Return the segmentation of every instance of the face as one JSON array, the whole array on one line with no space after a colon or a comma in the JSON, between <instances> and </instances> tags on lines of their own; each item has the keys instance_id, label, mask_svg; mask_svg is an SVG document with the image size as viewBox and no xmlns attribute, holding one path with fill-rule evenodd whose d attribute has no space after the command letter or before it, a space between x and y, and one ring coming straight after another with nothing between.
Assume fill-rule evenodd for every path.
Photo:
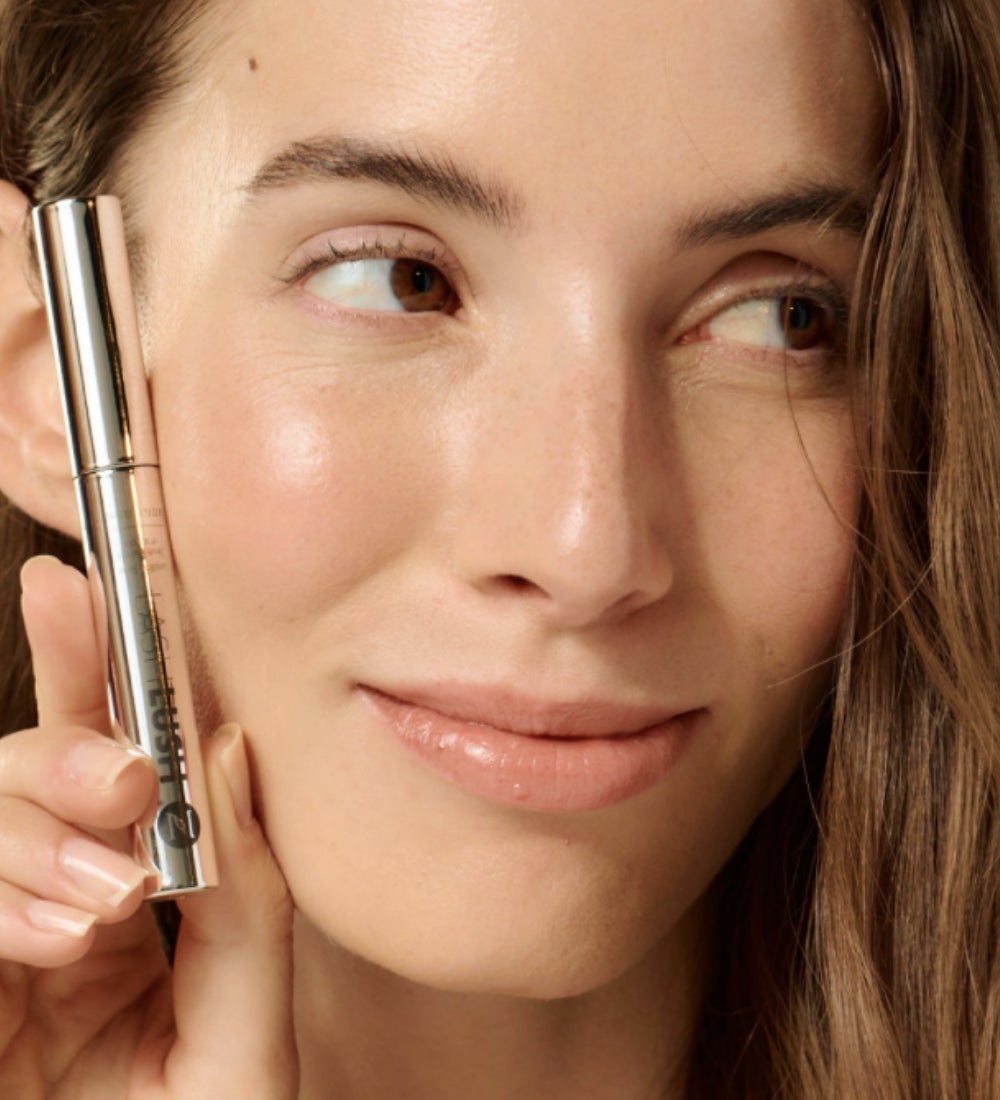
<instances>
[{"instance_id":1,"label":"face","mask_svg":"<svg viewBox=\"0 0 1000 1100\"><path fill-rule=\"evenodd\" d=\"M849 213L830 218L836 199L864 192L876 99L865 43L845 4L805 0L621 0L317 2L297 6L294 21L276 0L250 0L206 23L193 81L137 142L128 169L147 256L143 309L165 488L184 598L197 644L204 720L239 720L252 744L258 800L269 837L304 917L347 948L406 976L443 987L564 996L608 982L674 936L726 858L791 772L829 672L850 559L855 487L838 349L858 248Z\"/></svg>"}]
</instances>

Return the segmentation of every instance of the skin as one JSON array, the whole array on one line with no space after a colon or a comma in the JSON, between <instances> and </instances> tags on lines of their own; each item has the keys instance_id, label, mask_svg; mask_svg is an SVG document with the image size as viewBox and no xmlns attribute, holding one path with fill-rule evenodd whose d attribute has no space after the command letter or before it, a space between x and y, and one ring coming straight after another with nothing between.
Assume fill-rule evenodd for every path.
<instances>
[{"instance_id":1,"label":"skin","mask_svg":"<svg viewBox=\"0 0 1000 1100\"><path fill-rule=\"evenodd\" d=\"M763 320L740 321L737 302L798 292L848 295L860 248L854 234L806 219L744 236L686 240L682 229L709 212L812 184L863 191L872 158L876 92L861 31L841 3L710 0L700 5L575 2L311 4L294 23L274 0L255 0L213 13L197 75L132 146L123 169L145 255L141 310L167 502L205 726L239 720L251 749L253 802L294 901L301 1097L416 1097L501 1096L658 1097L677 1084L697 1003L708 884L791 772L822 690L844 603L856 493L840 363L830 340L786 355ZM404 750L359 699L354 685L443 680L510 682L539 699L599 698L705 712L696 736L666 778L639 796L587 814L542 814L485 801L441 778ZM509 225L368 179L302 179L247 195L246 184L287 144L334 133L451 160L508 196ZM338 306L319 274L294 275L302 261L371 244L433 260L454 286L454 309L419 314ZM70 529L73 499L65 486L45 504Z\"/></svg>"}]
</instances>

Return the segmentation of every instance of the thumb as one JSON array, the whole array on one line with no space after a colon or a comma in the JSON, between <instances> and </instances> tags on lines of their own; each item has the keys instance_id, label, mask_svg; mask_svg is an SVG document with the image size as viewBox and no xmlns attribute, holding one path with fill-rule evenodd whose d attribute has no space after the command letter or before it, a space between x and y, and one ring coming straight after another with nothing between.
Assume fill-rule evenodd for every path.
<instances>
[{"instance_id":1,"label":"thumb","mask_svg":"<svg viewBox=\"0 0 1000 1100\"><path fill-rule=\"evenodd\" d=\"M294 1100L298 1093L298 1064L292 1021L292 904L285 883L252 810L250 779L243 732L237 725L226 725L203 743L205 771L212 812L220 885L214 890L177 899L183 918L177 944L173 976L174 1032L148 1047L141 1062L148 1086L157 1080L162 1092L153 1087L151 1093L173 1098L210 1096L215 1100Z\"/></svg>"}]
</instances>

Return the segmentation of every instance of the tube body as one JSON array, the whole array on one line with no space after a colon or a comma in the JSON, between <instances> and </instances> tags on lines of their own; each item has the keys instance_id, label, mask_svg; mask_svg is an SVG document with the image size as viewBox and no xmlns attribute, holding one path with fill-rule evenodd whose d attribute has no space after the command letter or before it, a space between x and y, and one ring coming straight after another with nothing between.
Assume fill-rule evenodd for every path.
<instances>
[{"instance_id":1,"label":"tube body","mask_svg":"<svg viewBox=\"0 0 1000 1100\"><path fill-rule=\"evenodd\" d=\"M109 704L116 736L125 738L153 758L159 779L157 812L136 827L136 856L151 874L149 897L164 897L217 885L210 819L182 637L149 398L143 366L120 207L114 196L66 199L37 207L32 214L57 365L99 639L106 639L109 658Z\"/></svg>"}]
</instances>

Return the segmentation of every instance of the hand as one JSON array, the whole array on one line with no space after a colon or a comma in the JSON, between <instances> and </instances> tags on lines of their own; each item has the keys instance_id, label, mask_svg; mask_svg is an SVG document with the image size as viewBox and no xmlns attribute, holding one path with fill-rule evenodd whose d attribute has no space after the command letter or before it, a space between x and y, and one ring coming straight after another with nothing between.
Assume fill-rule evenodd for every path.
<instances>
[{"instance_id":1,"label":"hand","mask_svg":"<svg viewBox=\"0 0 1000 1100\"><path fill-rule=\"evenodd\" d=\"M106 659L97 646L86 580L77 572L48 557L30 561L23 571L23 609L33 656L40 727L0 738L0 1096L37 1100L296 1100L298 1075L291 1011L291 901L252 809L249 774L241 730L228 725L202 744L215 831L221 887L179 901L183 916L173 972L166 966L152 914L143 901L143 873L130 857L129 825L145 814L155 796L156 777L147 759L110 741L105 689Z\"/></svg>"}]
</instances>

